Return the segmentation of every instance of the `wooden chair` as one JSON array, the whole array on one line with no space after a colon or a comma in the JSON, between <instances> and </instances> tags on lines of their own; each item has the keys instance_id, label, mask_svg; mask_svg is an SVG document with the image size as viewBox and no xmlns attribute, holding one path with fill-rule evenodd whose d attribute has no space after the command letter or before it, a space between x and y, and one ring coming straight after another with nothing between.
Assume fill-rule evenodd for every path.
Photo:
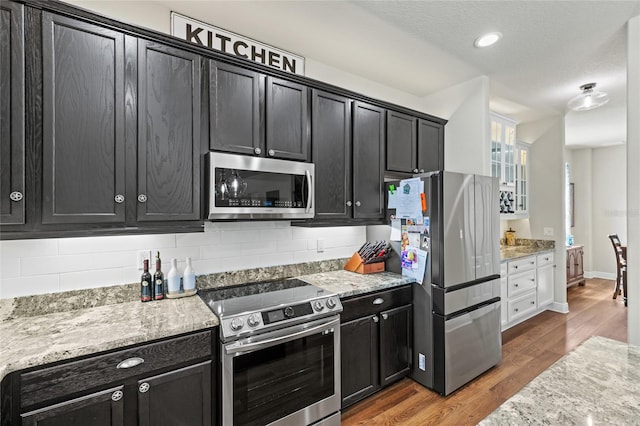
<instances>
[{"instance_id":1,"label":"wooden chair","mask_svg":"<svg viewBox=\"0 0 640 426\"><path fill-rule=\"evenodd\" d=\"M622 289L624 303L627 307L627 292L626 269L626 257L617 234L610 234L608 237L612 244L616 261L617 268L616 285L614 290L613 299L616 299Z\"/></svg>"}]
</instances>

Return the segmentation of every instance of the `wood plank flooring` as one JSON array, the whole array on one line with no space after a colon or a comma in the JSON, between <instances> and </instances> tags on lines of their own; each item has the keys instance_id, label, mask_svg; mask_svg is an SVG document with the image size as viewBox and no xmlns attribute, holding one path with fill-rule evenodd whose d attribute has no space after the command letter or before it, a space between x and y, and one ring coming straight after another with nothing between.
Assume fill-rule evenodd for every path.
<instances>
[{"instance_id":1,"label":"wood plank flooring","mask_svg":"<svg viewBox=\"0 0 640 426\"><path fill-rule=\"evenodd\" d=\"M442 397L409 379L404 379L377 394L354 405L342 413L341 426L364 425L475 425L539 374L590 336L598 335L625 342L627 341L627 311L620 297L612 300L614 281L599 279L588 279L585 286L570 286L567 294L570 312L566 314L546 311L527 321L509 329L503 333L503 359L501 363L478 378L447 397Z\"/></svg>"}]
</instances>

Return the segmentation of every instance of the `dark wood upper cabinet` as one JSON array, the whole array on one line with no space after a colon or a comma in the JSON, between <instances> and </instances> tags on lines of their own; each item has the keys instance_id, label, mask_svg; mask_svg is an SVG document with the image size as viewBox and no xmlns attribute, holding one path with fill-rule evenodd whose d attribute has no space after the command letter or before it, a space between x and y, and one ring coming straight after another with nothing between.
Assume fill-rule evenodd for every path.
<instances>
[{"instance_id":1,"label":"dark wood upper cabinet","mask_svg":"<svg viewBox=\"0 0 640 426\"><path fill-rule=\"evenodd\" d=\"M417 167L421 173L438 170L444 170L444 125L432 122L419 118L418 123L417 163Z\"/></svg>"},{"instance_id":2,"label":"dark wood upper cabinet","mask_svg":"<svg viewBox=\"0 0 640 426\"><path fill-rule=\"evenodd\" d=\"M124 196L125 184L124 143L124 35L116 31L43 11L42 19L43 67L43 140L42 223L104 223L125 222Z\"/></svg>"},{"instance_id":3,"label":"dark wood upper cabinet","mask_svg":"<svg viewBox=\"0 0 640 426\"><path fill-rule=\"evenodd\" d=\"M387 127L386 150L386 170L390 171L412 173L418 173L418 168L416 167L417 159L417 118L409 115L400 113L393 111L387 111Z\"/></svg>"},{"instance_id":4,"label":"dark wood upper cabinet","mask_svg":"<svg viewBox=\"0 0 640 426\"><path fill-rule=\"evenodd\" d=\"M381 219L384 215L384 198L383 189L385 126L385 112L383 108L359 101L354 101L353 107L353 217L357 219Z\"/></svg>"},{"instance_id":5,"label":"dark wood upper cabinet","mask_svg":"<svg viewBox=\"0 0 640 426\"><path fill-rule=\"evenodd\" d=\"M210 149L249 155L257 155L264 151L264 84L265 76L257 72L212 60L209 60Z\"/></svg>"},{"instance_id":6,"label":"dark wood upper cabinet","mask_svg":"<svg viewBox=\"0 0 640 426\"><path fill-rule=\"evenodd\" d=\"M20 4L11 2L1 2L0 7L0 224L4 225L25 224L25 144L24 123L25 103L24 32L24 6Z\"/></svg>"},{"instance_id":7,"label":"dark wood upper cabinet","mask_svg":"<svg viewBox=\"0 0 640 426\"><path fill-rule=\"evenodd\" d=\"M272 77L266 77L266 156L270 157L303 161L310 161L308 118L309 114L308 97L308 90L307 86L289 81Z\"/></svg>"},{"instance_id":8,"label":"dark wood upper cabinet","mask_svg":"<svg viewBox=\"0 0 640 426\"><path fill-rule=\"evenodd\" d=\"M201 187L200 170L200 137L201 57L196 54L150 41L138 40L138 47L138 194L137 221L165 221L196 220L200 219L200 191Z\"/></svg>"},{"instance_id":9,"label":"dark wood upper cabinet","mask_svg":"<svg viewBox=\"0 0 640 426\"><path fill-rule=\"evenodd\" d=\"M315 214L317 219L346 219L351 217L352 172L351 167L351 99L315 89L312 92L312 161L315 166Z\"/></svg>"}]
</instances>

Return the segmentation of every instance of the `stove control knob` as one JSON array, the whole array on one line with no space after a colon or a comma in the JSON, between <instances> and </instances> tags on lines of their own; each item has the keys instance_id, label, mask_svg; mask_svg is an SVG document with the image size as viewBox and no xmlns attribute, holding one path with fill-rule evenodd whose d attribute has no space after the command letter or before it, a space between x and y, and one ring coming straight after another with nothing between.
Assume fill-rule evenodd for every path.
<instances>
[{"instance_id":1,"label":"stove control knob","mask_svg":"<svg viewBox=\"0 0 640 426\"><path fill-rule=\"evenodd\" d=\"M332 298L328 298L326 302L326 305L328 309L334 309L336 306L336 301Z\"/></svg>"},{"instance_id":2,"label":"stove control knob","mask_svg":"<svg viewBox=\"0 0 640 426\"><path fill-rule=\"evenodd\" d=\"M294 311L293 307L289 306L284 309L284 314L286 318L292 318L294 315Z\"/></svg>"},{"instance_id":3,"label":"stove control knob","mask_svg":"<svg viewBox=\"0 0 640 426\"><path fill-rule=\"evenodd\" d=\"M249 326L254 327L255 327L260 324L260 318L258 314L253 314L249 316L248 321L247 321Z\"/></svg>"},{"instance_id":4,"label":"stove control knob","mask_svg":"<svg viewBox=\"0 0 640 426\"><path fill-rule=\"evenodd\" d=\"M230 326L233 331L238 331L242 329L244 325L244 324L241 318L235 318L231 320Z\"/></svg>"},{"instance_id":5,"label":"stove control knob","mask_svg":"<svg viewBox=\"0 0 640 426\"><path fill-rule=\"evenodd\" d=\"M322 311L324 309L324 305L322 301L320 300L316 300L314 304L314 307L316 311Z\"/></svg>"}]
</instances>

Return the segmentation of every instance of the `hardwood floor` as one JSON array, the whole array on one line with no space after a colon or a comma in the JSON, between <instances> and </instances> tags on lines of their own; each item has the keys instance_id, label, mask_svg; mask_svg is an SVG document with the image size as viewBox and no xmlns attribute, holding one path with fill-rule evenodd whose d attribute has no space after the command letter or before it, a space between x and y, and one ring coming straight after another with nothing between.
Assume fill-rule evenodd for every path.
<instances>
[{"instance_id":1,"label":"hardwood floor","mask_svg":"<svg viewBox=\"0 0 640 426\"><path fill-rule=\"evenodd\" d=\"M377 394L354 405L342 413L341 426L362 425L475 425L539 374L590 336L598 335L625 342L627 341L627 312L620 296L616 301L612 299L614 281L599 279L588 279L585 286L574 286L568 289L569 314L546 311L527 321L509 329L503 333L503 361L478 378L447 397L442 397L409 379L404 379Z\"/></svg>"}]
</instances>

